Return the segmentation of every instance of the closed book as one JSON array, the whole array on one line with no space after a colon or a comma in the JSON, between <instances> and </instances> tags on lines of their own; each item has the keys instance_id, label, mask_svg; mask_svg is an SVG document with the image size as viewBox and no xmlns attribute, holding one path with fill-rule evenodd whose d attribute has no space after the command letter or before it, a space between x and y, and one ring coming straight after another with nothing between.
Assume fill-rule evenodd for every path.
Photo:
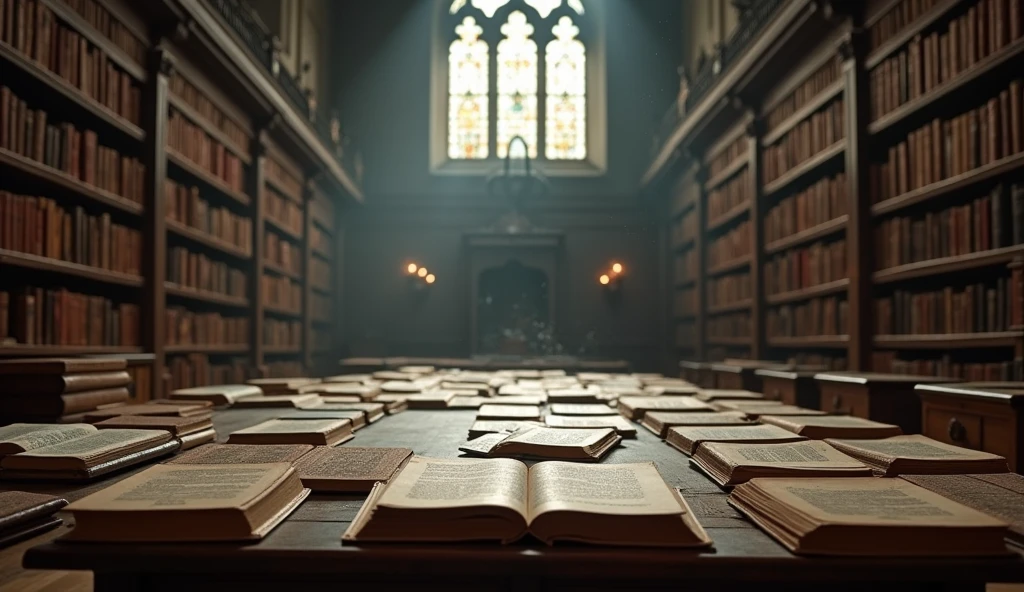
<instances>
[{"instance_id":1,"label":"closed book","mask_svg":"<svg viewBox=\"0 0 1024 592\"><path fill-rule=\"evenodd\" d=\"M878 474L889 477L912 474L959 474L1008 472L1008 466L1005 458L994 454L954 446L937 441L922 435L906 435L880 439L827 439L828 443L839 450L867 464Z\"/></svg>"},{"instance_id":2,"label":"closed book","mask_svg":"<svg viewBox=\"0 0 1024 592\"><path fill-rule=\"evenodd\" d=\"M127 402L130 398L129 390L123 387L45 397L32 395L0 397L0 414L7 416L46 416L57 417L95 410L104 405L114 405Z\"/></svg>"},{"instance_id":3,"label":"closed book","mask_svg":"<svg viewBox=\"0 0 1024 592\"><path fill-rule=\"evenodd\" d=\"M126 415L103 420L94 424L97 429L149 429L169 431L174 437L179 437L197 432L213 429L213 424L210 416L202 417L172 417L137 415Z\"/></svg>"},{"instance_id":4,"label":"closed book","mask_svg":"<svg viewBox=\"0 0 1024 592\"><path fill-rule=\"evenodd\" d=\"M106 373L124 370L128 367L125 359L107 358L38 358L23 360L14 359L0 361L0 375L44 374L49 375L83 374L87 373L102 372Z\"/></svg>"},{"instance_id":5,"label":"closed book","mask_svg":"<svg viewBox=\"0 0 1024 592\"><path fill-rule=\"evenodd\" d=\"M233 402L232 407L241 409L248 408L308 408L317 406L323 404L321 397L316 394L307 394L303 395L256 395L243 397Z\"/></svg>"},{"instance_id":6,"label":"closed book","mask_svg":"<svg viewBox=\"0 0 1024 592\"><path fill-rule=\"evenodd\" d=\"M180 401L205 401L219 406L232 404L245 397L262 395L262 391L257 386L241 385L222 385L218 386L199 387L175 390L170 393L170 399Z\"/></svg>"},{"instance_id":7,"label":"closed book","mask_svg":"<svg viewBox=\"0 0 1024 592\"><path fill-rule=\"evenodd\" d=\"M656 396L654 397L621 397L618 401L618 411L624 416L632 420L640 420L646 412L651 411L700 412L709 412L715 410L711 405L694 397L678 396Z\"/></svg>"},{"instance_id":8,"label":"closed book","mask_svg":"<svg viewBox=\"0 0 1024 592\"><path fill-rule=\"evenodd\" d=\"M304 486L315 492L350 493L369 493L376 482L388 482L405 464L413 456L413 450L405 448L365 448L344 446L335 448L318 447L298 460L295 465Z\"/></svg>"},{"instance_id":9,"label":"closed book","mask_svg":"<svg viewBox=\"0 0 1024 592\"><path fill-rule=\"evenodd\" d=\"M70 374L66 375L46 374L31 375L25 374L5 376L3 380L6 393L17 395L29 395L40 396L57 395L113 388L125 387L131 383L131 378L128 372L96 372L84 374Z\"/></svg>"},{"instance_id":10,"label":"closed book","mask_svg":"<svg viewBox=\"0 0 1024 592\"><path fill-rule=\"evenodd\" d=\"M89 411L85 417L87 422L92 423L115 417L134 415L161 417L209 417L212 413L210 405L196 404L197 403L169 400L165 401L153 401L141 404L114 406Z\"/></svg>"},{"instance_id":11,"label":"closed book","mask_svg":"<svg viewBox=\"0 0 1024 592\"><path fill-rule=\"evenodd\" d=\"M751 425L749 426L685 426L669 428L666 438L666 442L688 455L692 455L703 442L731 442L757 444L794 442L806 439L776 426L768 425Z\"/></svg>"},{"instance_id":12,"label":"closed book","mask_svg":"<svg viewBox=\"0 0 1024 592\"><path fill-rule=\"evenodd\" d=\"M296 471L287 462L261 465L193 465L171 464L156 465L72 504L67 509L75 518L76 528L65 536L65 540L102 542L171 542L252 540L262 538L287 517L310 493L303 487ZM195 484L202 484L201 491L196 489Z\"/></svg>"},{"instance_id":13,"label":"closed book","mask_svg":"<svg viewBox=\"0 0 1024 592\"><path fill-rule=\"evenodd\" d=\"M352 439L352 422L348 419L295 419L287 420L275 419L231 433L228 439L228 444L309 444L323 446L334 446Z\"/></svg>"},{"instance_id":14,"label":"closed book","mask_svg":"<svg viewBox=\"0 0 1024 592\"><path fill-rule=\"evenodd\" d=\"M63 522L53 515L69 503L63 498L44 494L19 491L0 492L0 548L6 547L56 527Z\"/></svg>"},{"instance_id":15,"label":"closed book","mask_svg":"<svg viewBox=\"0 0 1024 592\"><path fill-rule=\"evenodd\" d=\"M820 416L791 416L763 415L758 419L761 423L780 427L799 435L816 440L830 438L844 438L863 439L886 438L903 434L900 426L878 422L853 416L826 415Z\"/></svg>"}]
</instances>

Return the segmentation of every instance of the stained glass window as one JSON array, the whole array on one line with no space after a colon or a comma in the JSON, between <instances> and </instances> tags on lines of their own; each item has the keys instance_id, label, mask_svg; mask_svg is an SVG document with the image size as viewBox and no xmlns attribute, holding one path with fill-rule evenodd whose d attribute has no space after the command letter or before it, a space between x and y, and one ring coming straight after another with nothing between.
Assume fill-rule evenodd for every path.
<instances>
[{"instance_id":1,"label":"stained glass window","mask_svg":"<svg viewBox=\"0 0 1024 592\"><path fill-rule=\"evenodd\" d=\"M583 160L587 158L587 71L586 48L580 38L580 29L573 20L584 14L583 0L452 0L448 10L452 15L469 13L455 29L458 38L449 46L448 155L450 159L469 160L508 156L510 139L519 136L524 139L532 159L542 154L547 160ZM551 31L553 38L544 48L544 68L542 73L537 42L533 38L537 26ZM512 157L523 156L523 147L518 143L512 149ZM491 62L490 43L495 43L496 60ZM545 133L542 145L539 130L542 122ZM542 92L540 76L545 76ZM489 95L496 88L496 96Z\"/></svg>"},{"instance_id":2,"label":"stained glass window","mask_svg":"<svg viewBox=\"0 0 1024 592\"><path fill-rule=\"evenodd\" d=\"M459 38L452 43L449 50L449 71L448 156L453 159L484 159L488 157L489 147L488 93L489 89L489 49L487 43L479 38L483 31L472 16L467 16L456 29Z\"/></svg>"},{"instance_id":3,"label":"stained glass window","mask_svg":"<svg viewBox=\"0 0 1024 592\"><path fill-rule=\"evenodd\" d=\"M503 158L508 155L509 141L519 135L527 142L530 158L536 158L538 135L538 51L536 43L530 38L535 28L528 22L525 14L519 10L509 14L508 21L500 28L504 38L497 45L498 66L497 77L497 157Z\"/></svg>"},{"instance_id":4,"label":"stained glass window","mask_svg":"<svg viewBox=\"0 0 1024 592\"><path fill-rule=\"evenodd\" d=\"M546 46L546 139L545 156L552 160L580 160L586 158L586 47L576 38L580 31L568 16L563 16L552 30L556 38Z\"/></svg>"}]
</instances>

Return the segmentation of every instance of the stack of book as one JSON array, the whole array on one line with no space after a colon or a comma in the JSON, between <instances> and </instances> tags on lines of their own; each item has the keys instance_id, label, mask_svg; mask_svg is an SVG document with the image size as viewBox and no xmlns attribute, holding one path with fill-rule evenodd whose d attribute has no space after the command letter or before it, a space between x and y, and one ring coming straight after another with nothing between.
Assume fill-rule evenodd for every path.
<instances>
[{"instance_id":1,"label":"stack of book","mask_svg":"<svg viewBox=\"0 0 1024 592\"><path fill-rule=\"evenodd\" d=\"M62 498L43 494L15 491L0 492L0 549L9 546L55 528L62 524L62 520L53 515L67 505L67 501Z\"/></svg>"},{"instance_id":2,"label":"stack of book","mask_svg":"<svg viewBox=\"0 0 1024 592\"><path fill-rule=\"evenodd\" d=\"M103 407L126 404L130 397L128 388L131 380L125 359L53 359L8 360L0 361L0 379L4 386L0 395L0 414L5 420L46 423L70 423L82 421L86 414Z\"/></svg>"}]
</instances>

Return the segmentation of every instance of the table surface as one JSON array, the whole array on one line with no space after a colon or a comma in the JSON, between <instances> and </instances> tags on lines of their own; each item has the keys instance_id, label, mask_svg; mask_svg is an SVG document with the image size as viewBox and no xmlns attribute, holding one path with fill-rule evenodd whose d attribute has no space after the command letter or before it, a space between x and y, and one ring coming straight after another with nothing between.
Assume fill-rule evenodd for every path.
<instances>
[{"instance_id":1,"label":"table surface","mask_svg":"<svg viewBox=\"0 0 1024 592\"><path fill-rule=\"evenodd\" d=\"M579 584L585 579L606 585L617 580L632 584L673 581L742 583L754 581L799 584L825 581L909 583L927 581L963 585L985 582L1024 582L1024 561L1020 555L1007 559L810 558L794 556L745 519L727 503L727 494L689 465L688 458L641 427L637 439L626 439L601 462L610 463L654 461L669 484L678 487L715 543L713 549L699 551L563 545L548 547L533 541L504 546L498 544L342 545L341 536L360 507L365 496L312 495L264 540L254 543L112 545L51 542L30 548L23 559L26 568L94 570L98 589L119 587L101 585L105 580L161 573L171 579L191 574L226 577L232 574L256 579L277 576L312 579L344 575L346 582L394 580L408 574L443 579L471 576L556 579ZM475 411L407 411L385 418L361 430L347 446L407 446L423 457L458 458L458 445L463 442L475 416ZM282 414L280 409L219 411L214 418L220 442L234 431ZM2 488L55 493L73 501L126 476L129 472L84 486L31 483L3 484ZM53 534L39 538L34 544L55 538ZM17 552L27 544L3 552ZM61 514L70 525L74 518Z\"/></svg>"}]
</instances>

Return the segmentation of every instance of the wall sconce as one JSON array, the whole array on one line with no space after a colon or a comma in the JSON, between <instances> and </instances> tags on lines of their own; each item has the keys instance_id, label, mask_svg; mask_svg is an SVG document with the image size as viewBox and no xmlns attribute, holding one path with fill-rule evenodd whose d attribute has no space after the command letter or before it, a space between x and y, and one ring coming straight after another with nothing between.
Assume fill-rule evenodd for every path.
<instances>
[{"instance_id":1,"label":"wall sconce","mask_svg":"<svg viewBox=\"0 0 1024 592\"><path fill-rule=\"evenodd\" d=\"M606 291L617 291L621 288L625 273L625 267L617 261L613 261L610 265L608 269L599 275L598 282Z\"/></svg>"},{"instance_id":2,"label":"wall sconce","mask_svg":"<svg viewBox=\"0 0 1024 592\"><path fill-rule=\"evenodd\" d=\"M411 290L422 290L429 286L433 285L437 280L436 275L430 272L427 268L416 263L409 263L406 267L406 273Z\"/></svg>"}]
</instances>

